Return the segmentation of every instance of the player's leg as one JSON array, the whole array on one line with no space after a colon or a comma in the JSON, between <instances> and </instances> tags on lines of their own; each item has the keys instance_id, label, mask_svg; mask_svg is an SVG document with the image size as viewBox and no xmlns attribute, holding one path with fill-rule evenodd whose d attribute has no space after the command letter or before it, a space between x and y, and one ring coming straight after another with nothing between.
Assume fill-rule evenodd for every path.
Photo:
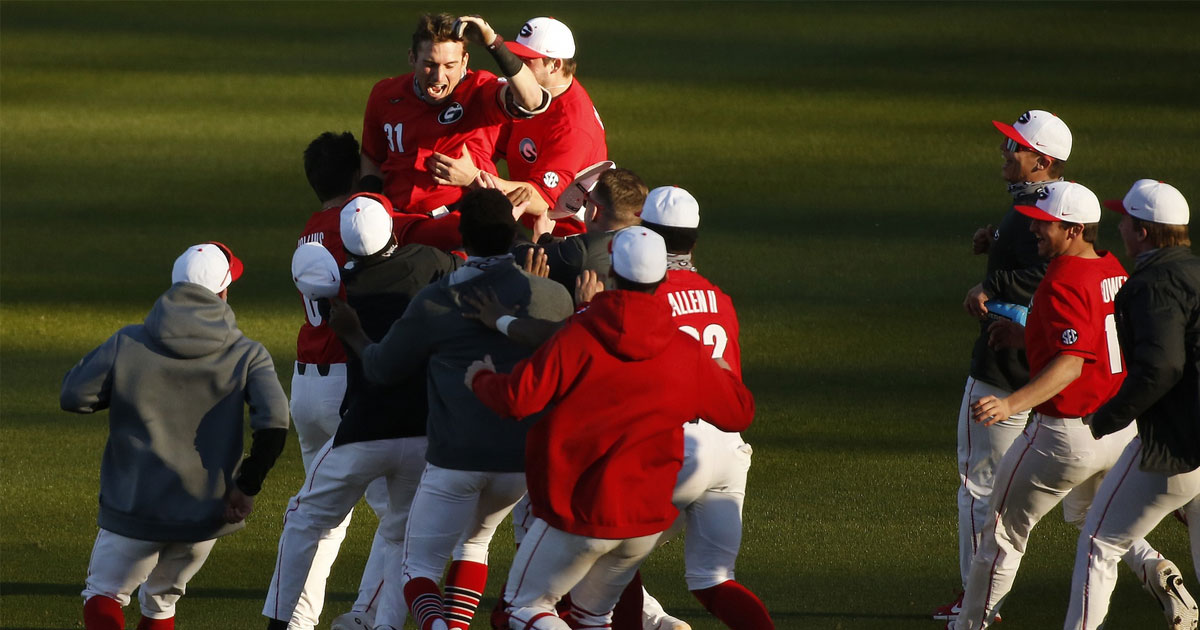
<instances>
[{"instance_id":1,"label":"player's leg","mask_svg":"<svg viewBox=\"0 0 1200 630\"><path fill-rule=\"evenodd\" d=\"M580 628L604 628L609 626L612 618L612 612L622 592L635 574L638 568L655 546L659 536L654 535L622 540L597 558L590 569L571 590L572 596L570 615L572 626ZM603 548L613 541L605 541L594 548Z\"/></svg>"},{"instance_id":2,"label":"player's leg","mask_svg":"<svg viewBox=\"0 0 1200 630\"><path fill-rule=\"evenodd\" d=\"M387 548L387 540L377 527L362 575L356 600L350 611L334 619L331 630L357 630L362 627L374 627L381 595L383 590ZM376 514L381 524L387 514L389 501L389 493L386 478L380 478L371 482L364 493L364 497L368 504ZM407 503L404 514L407 515ZM412 502L410 493L408 501Z\"/></svg>"},{"instance_id":3,"label":"player's leg","mask_svg":"<svg viewBox=\"0 0 1200 630\"><path fill-rule=\"evenodd\" d=\"M570 534L550 527L544 521L535 518L531 523L514 558L508 575L505 598L510 603L508 610L510 628L517 630L570 630L570 626L560 618L555 608L556 603L585 576L599 557L618 545L620 541L587 538Z\"/></svg>"},{"instance_id":4,"label":"player's leg","mask_svg":"<svg viewBox=\"0 0 1200 630\"><path fill-rule=\"evenodd\" d=\"M383 562L380 588L373 600L368 602L367 609L375 611L374 626L384 628L388 627L403 628L409 610L402 595L403 577L403 546L412 502L425 467L427 439L423 436L392 440L381 441L392 464L385 479L385 490L388 496L388 504L380 519L376 534L376 540L383 540L382 556Z\"/></svg>"},{"instance_id":5,"label":"player's leg","mask_svg":"<svg viewBox=\"0 0 1200 630\"><path fill-rule=\"evenodd\" d=\"M164 543L133 539L102 529L97 534L89 564L85 588L81 593L84 599L84 621L86 630L123 630L125 621L122 608L129 604L133 590L145 580L158 560L158 555Z\"/></svg>"},{"instance_id":6,"label":"player's leg","mask_svg":"<svg viewBox=\"0 0 1200 630\"><path fill-rule=\"evenodd\" d=\"M508 473L490 473L490 478L481 490L473 519L464 531L452 554L452 561L445 580L444 595L444 609L448 626L453 630L465 630L469 627L486 585L488 570L488 550L496 529L526 492L525 476L523 472Z\"/></svg>"},{"instance_id":7,"label":"player's leg","mask_svg":"<svg viewBox=\"0 0 1200 630\"><path fill-rule=\"evenodd\" d=\"M1107 615L1110 598L1117 578L1117 561L1130 555L1139 542L1148 548L1143 538L1163 519L1200 494L1200 470L1173 476L1143 472L1139 466L1141 441L1135 438L1126 448L1120 459L1101 484L1078 541L1072 582L1070 603L1064 629L1099 628ZM1175 564L1154 555L1143 558L1144 581L1170 618L1195 619L1195 605L1183 587Z\"/></svg>"},{"instance_id":8,"label":"player's leg","mask_svg":"<svg viewBox=\"0 0 1200 630\"><path fill-rule=\"evenodd\" d=\"M142 622L138 625L139 630L171 630L174 626L175 606L177 601L185 592L187 583L201 569L216 541L216 539L192 543L170 543L165 545L159 555L158 561L140 588L138 594L142 617Z\"/></svg>"},{"instance_id":9,"label":"player's leg","mask_svg":"<svg viewBox=\"0 0 1200 630\"><path fill-rule=\"evenodd\" d=\"M529 503L528 495L526 495L511 509L513 531L515 547L514 553L518 550L525 535L534 520ZM490 615L490 625L493 630L504 630L509 627L507 610L508 604L504 594L508 588L505 582L499 590L499 595Z\"/></svg>"}]
</instances>

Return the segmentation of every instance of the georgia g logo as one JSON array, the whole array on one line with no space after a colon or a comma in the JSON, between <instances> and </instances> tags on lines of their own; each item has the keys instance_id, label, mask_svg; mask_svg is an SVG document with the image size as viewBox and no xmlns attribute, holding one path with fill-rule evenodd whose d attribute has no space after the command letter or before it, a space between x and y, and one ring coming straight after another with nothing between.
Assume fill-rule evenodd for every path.
<instances>
[{"instance_id":1,"label":"georgia g logo","mask_svg":"<svg viewBox=\"0 0 1200 630\"><path fill-rule=\"evenodd\" d=\"M524 160L530 163L535 162L538 156L538 150L532 139L528 138L523 138L519 144L519 153Z\"/></svg>"},{"instance_id":2,"label":"georgia g logo","mask_svg":"<svg viewBox=\"0 0 1200 630\"><path fill-rule=\"evenodd\" d=\"M462 105L456 102L454 102L439 114L438 118L438 122L442 124L450 124L455 122L462 118L464 114L464 109Z\"/></svg>"},{"instance_id":3,"label":"georgia g logo","mask_svg":"<svg viewBox=\"0 0 1200 630\"><path fill-rule=\"evenodd\" d=\"M1072 345L1077 342L1078 338L1078 334L1074 328L1068 329L1063 332L1061 338L1063 344L1068 345Z\"/></svg>"},{"instance_id":4,"label":"georgia g logo","mask_svg":"<svg viewBox=\"0 0 1200 630\"><path fill-rule=\"evenodd\" d=\"M522 37L530 37L533 33L531 25L527 22L520 28L519 35Z\"/></svg>"},{"instance_id":5,"label":"georgia g logo","mask_svg":"<svg viewBox=\"0 0 1200 630\"><path fill-rule=\"evenodd\" d=\"M1031 115L1029 111L1027 111L1019 117L1017 122L1023 124L1029 123L1031 119Z\"/></svg>"}]
</instances>

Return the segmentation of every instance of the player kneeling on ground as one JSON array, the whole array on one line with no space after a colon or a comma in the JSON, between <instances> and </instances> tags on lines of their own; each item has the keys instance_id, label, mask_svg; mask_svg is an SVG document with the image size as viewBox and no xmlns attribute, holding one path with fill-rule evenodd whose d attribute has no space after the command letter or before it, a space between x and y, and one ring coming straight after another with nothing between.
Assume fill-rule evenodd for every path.
<instances>
[{"instance_id":1,"label":"player kneeling on ground","mask_svg":"<svg viewBox=\"0 0 1200 630\"><path fill-rule=\"evenodd\" d=\"M140 630L168 630L174 627L175 606L190 579L199 571L218 538L242 528L267 473L286 444L289 405L266 348L243 335L226 300L229 284L241 276L242 264L222 243L205 243L188 248L174 263L171 286L158 300L142 324L126 326L86 356L65 375L59 403L66 412L89 413L108 408L110 431L102 463L99 526L85 588L84 623L87 630L119 630L125 627L123 611L134 589L138 589L142 616ZM253 439L250 456L243 459L243 405L249 405Z\"/></svg>"}]
</instances>

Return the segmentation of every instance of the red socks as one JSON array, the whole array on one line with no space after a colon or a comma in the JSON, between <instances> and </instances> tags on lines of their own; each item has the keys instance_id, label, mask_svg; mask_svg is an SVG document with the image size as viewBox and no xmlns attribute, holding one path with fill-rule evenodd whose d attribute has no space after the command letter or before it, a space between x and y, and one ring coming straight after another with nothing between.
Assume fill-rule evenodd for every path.
<instances>
[{"instance_id":1,"label":"red socks","mask_svg":"<svg viewBox=\"0 0 1200 630\"><path fill-rule=\"evenodd\" d=\"M445 582L445 591L443 604L446 621L450 630L467 630L479 604L486 585L488 566L485 564L467 561L452 561Z\"/></svg>"},{"instance_id":2,"label":"red socks","mask_svg":"<svg viewBox=\"0 0 1200 630\"><path fill-rule=\"evenodd\" d=\"M437 584L428 578L414 578L406 583L403 588L404 597L409 606L415 621L421 630L431 630L435 620L444 620L442 602L442 596Z\"/></svg>"},{"instance_id":3,"label":"red socks","mask_svg":"<svg viewBox=\"0 0 1200 630\"><path fill-rule=\"evenodd\" d=\"M137 630L174 630L174 617L163 619L153 619L143 616L137 626Z\"/></svg>"},{"instance_id":4,"label":"red socks","mask_svg":"<svg viewBox=\"0 0 1200 630\"><path fill-rule=\"evenodd\" d=\"M124 616L120 604L112 598L97 595L89 598L84 605L84 626L86 630L124 630Z\"/></svg>"},{"instance_id":5,"label":"red socks","mask_svg":"<svg viewBox=\"0 0 1200 630\"><path fill-rule=\"evenodd\" d=\"M711 588L692 591L693 594L708 611L724 623L732 630L774 630L774 626L764 605L753 593L735 581L729 580Z\"/></svg>"}]
</instances>

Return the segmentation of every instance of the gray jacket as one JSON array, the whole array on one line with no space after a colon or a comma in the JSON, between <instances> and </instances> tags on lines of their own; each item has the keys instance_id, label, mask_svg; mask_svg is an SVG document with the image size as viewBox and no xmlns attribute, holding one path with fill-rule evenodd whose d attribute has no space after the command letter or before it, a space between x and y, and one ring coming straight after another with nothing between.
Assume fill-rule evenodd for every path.
<instances>
[{"instance_id":1,"label":"gray jacket","mask_svg":"<svg viewBox=\"0 0 1200 630\"><path fill-rule=\"evenodd\" d=\"M461 269L454 274L473 271L479 274L458 284L453 274L421 290L381 341L365 348L361 362L368 379L382 384L399 382L428 362L428 462L440 467L457 470L500 472L524 471L525 434L532 423L501 418L487 408L464 384L465 371L472 362L490 354L498 370L505 373L533 351L462 315L461 294L479 288L492 289L503 304L516 305L519 315L559 322L572 314L572 299L563 287L552 280L528 275L509 260L481 271Z\"/></svg>"},{"instance_id":2,"label":"gray jacket","mask_svg":"<svg viewBox=\"0 0 1200 630\"><path fill-rule=\"evenodd\" d=\"M109 408L109 435L102 461L99 524L102 528L127 537L144 540L194 542L226 535L244 525L223 523L224 499L238 473L238 485L246 494L255 494L272 463L288 427L288 402L277 377L271 357L262 345L245 337L237 327L234 314L226 302L199 285L178 282L159 298L142 325L127 325L87 355L64 376L60 400L62 409L82 414ZM248 405L256 443L242 470L244 405Z\"/></svg>"}]
</instances>

